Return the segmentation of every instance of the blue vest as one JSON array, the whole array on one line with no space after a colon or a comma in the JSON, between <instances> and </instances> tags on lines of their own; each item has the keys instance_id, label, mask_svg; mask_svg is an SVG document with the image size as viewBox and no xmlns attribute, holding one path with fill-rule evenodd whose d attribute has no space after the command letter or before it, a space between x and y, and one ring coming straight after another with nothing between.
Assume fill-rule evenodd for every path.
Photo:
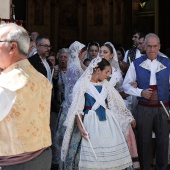
<instances>
[{"instance_id":1,"label":"blue vest","mask_svg":"<svg viewBox=\"0 0 170 170\"><path fill-rule=\"evenodd\" d=\"M169 100L169 86L170 68L170 59L165 57L157 56L157 60L161 63L166 67L168 67L162 70L161 70L158 72L156 72L156 79L158 94L159 101L161 101L164 103L168 102ZM145 56L141 56L141 57L133 61L134 63L135 68L136 72L136 79L138 86L138 88L142 89L146 90L145 89L149 88L150 84L150 77L151 73L150 70L148 70L140 66L140 64L146 60L147 58L146 54ZM146 102L148 100L142 97L138 97L138 100L142 102Z\"/></svg>"}]
</instances>

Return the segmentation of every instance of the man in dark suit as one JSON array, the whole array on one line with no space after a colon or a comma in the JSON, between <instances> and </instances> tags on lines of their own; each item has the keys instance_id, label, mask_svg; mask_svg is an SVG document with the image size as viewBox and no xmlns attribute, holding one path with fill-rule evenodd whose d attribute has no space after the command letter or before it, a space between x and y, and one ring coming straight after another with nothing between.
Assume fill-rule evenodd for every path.
<instances>
[{"instance_id":1,"label":"man in dark suit","mask_svg":"<svg viewBox=\"0 0 170 170\"><path fill-rule=\"evenodd\" d=\"M37 52L36 54L29 58L28 59L35 69L41 73L52 83L52 76L53 76L51 71L50 66L52 66L51 62L47 61L46 58L49 55L51 47L49 38L44 36L38 36L36 40Z\"/></svg>"},{"instance_id":2,"label":"man in dark suit","mask_svg":"<svg viewBox=\"0 0 170 170\"><path fill-rule=\"evenodd\" d=\"M38 36L36 40L37 52L36 54L29 58L28 59L34 68L46 77L53 85L53 91L56 86L57 82L57 80L53 75L53 68L52 63L48 60L45 59L49 56L49 55L51 47L50 41L48 37L42 36ZM59 108L60 108L57 102L58 101L55 101L54 93L51 94L53 94L51 100L51 110L50 121L50 125L52 137L52 152L53 150L53 140L56 129L57 113L59 112Z\"/></svg>"}]
</instances>

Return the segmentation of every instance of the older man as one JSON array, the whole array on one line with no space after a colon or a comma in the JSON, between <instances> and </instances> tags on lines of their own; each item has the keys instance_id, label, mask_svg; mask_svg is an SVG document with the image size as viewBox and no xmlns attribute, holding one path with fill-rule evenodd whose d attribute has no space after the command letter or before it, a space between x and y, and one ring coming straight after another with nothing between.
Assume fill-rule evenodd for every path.
<instances>
[{"instance_id":1,"label":"older man","mask_svg":"<svg viewBox=\"0 0 170 170\"><path fill-rule=\"evenodd\" d=\"M169 125L167 119L169 118L166 114L163 108L160 103L161 100L168 109L169 104L170 66L170 59L158 55L160 48L160 41L158 36L152 33L146 35L144 44L145 42L146 55L140 57L132 62L126 75L123 85L124 91L128 94L138 96L138 104L136 108L136 112L134 114L135 119L137 124L136 128L137 132L137 138L139 158L141 166L141 169L146 170L150 170L150 154L152 131L154 131L156 136L156 169L165 170L167 166L168 158L168 149L169 129ZM131 82L135 81L137 82L137 88L131 87Z\"/></svg>"},{"instance_id":2,"label":"older man","mask_svg":"<svg viewBox=\"0 0 170 170\"><path fill-rule=\"evenodd\" d=\"M24 28L12 23L10 24L4 24L0 26L0 67L2 70L0 77L0 170L15 170L13 169L21 170L50 170L51 162L51 151L50 147L51 143L51 136L49 124L50 111L51 91L52 86L48 80L41 74L34 69L27 59L27 54L30 41L29 36Z\"/></svg>"}]
</instances>

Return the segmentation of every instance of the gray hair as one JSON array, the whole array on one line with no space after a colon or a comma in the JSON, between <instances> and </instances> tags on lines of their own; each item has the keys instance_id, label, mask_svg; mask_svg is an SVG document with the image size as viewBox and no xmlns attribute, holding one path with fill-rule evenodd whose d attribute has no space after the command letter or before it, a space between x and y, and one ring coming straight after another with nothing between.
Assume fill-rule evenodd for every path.
<instances>
[{"instance_id":1,"label":"gray hair","mask_svg":"<svg viewBox=\"0 0 170 170\"><path fill-rule=\"evenodd\" d=\"M57 54L57 58L56 56L57 60L62 53L67 53L68 54L69 53L69 49L67 48L63 48L59 50Z\"/></svg>"},{"instance_id":2,"label":"gray hair","mask_svg":"<svg viewBox=\"0 0 170 170\"><path fill-rule=\"evenodd\" d=\"M160 40L158 36L157 35L153 33L150 33L145 36L145 41L144 42L146 46L146 41L149 39L147 38L154 37L158 40L158 44L160 44Z\"/></svg>"},{"instance_id":3,"label":"gray hair","mask_svg":"<svg viewBox=\"0 0 170 170\"><path fill-rule=\"evenodd\" d=\"M14 42L16 42L18 45L18 50L20 54L27 55L30 44L30 39L28 34L26 30L22 27L17 25L18 24L12 23L6 23L8 24L4 24L0 25L0 29L5 29L6 27L10 27L12 28L7 35L6 39L7 43Z\"/></svg>"},{"instance_id":4,"label":"gray hair","mask_svg":"<svg viewBox=\"0 0 170 170\"><path fill-rule=\"evenodd\" d=\"M49 37L47 36L40 35L38 36L37 36L36 40L36 44L39 45L40 45L43 39L46 39L50 41Z\"/></svg>"}]
</instances>

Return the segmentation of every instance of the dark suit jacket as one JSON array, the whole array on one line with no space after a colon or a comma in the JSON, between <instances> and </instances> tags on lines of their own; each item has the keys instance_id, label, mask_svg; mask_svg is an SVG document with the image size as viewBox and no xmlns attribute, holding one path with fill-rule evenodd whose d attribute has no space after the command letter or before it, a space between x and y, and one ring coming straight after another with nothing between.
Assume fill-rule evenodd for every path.
<instances>
[{"instance_id":1,"label":"dark suit jacket","mask_svg":"<svg viewBox=\"0 0 170 170\"><path fill-rule=\"evenodd\" d=\"M35 69L46 77L47 77L47 72L45 67L39 55L38 54L37 52L36 54L29 58L28 59L31 64ZM50 67L51 66L52 66L51 62L47 60L47 61Z\"/></svg>"}]
</instances>

